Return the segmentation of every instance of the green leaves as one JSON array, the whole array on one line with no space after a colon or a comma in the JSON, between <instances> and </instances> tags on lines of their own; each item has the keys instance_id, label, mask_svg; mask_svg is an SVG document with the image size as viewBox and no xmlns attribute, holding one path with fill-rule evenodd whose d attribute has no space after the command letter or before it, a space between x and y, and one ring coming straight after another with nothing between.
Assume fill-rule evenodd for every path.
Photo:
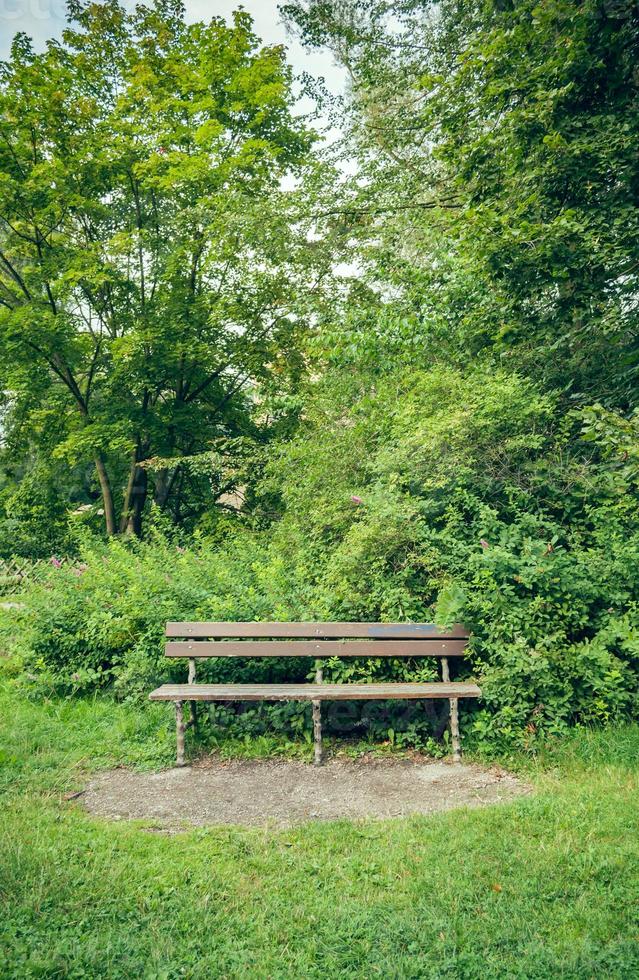
<instances>
[{"instance_id":1,"label":"green leaves","mask_svg":"<svg viewBox=\"0 0 639 980\"><path fill-rule=\"evenodd\" d=\"M107 521L140 532L149 496L181 522L187 512L193 525L217 493L204 476L193 482L186 471L168 485L145 484L143 461L154 456L178 459L204 453L218 437L267 439L269 423L254 420L253 403L291 394L299 374L301 340L321 296L306 304L307 284L326 274L331 256L310 237L311 217L303 191L282 191L281 180L293 167L298 175L308 166L312 137L291 111L291 76L281 48L260 48L248 16L239 13L230 25L216 17L207 24L186 24L181 5L161 3L129 11L112 3L73 8L75 21L62 40L36 56L19 42L0 82L0 380L11 405L6 425L21 417L23 440L38 450L38 427L27 427L20 403L26 388L42 409L65 402L68 431L60 434L56 456L96 463Z\"/></svg>"},{"instance_id":2,"label":"green leaves","mask_svg":"<svg viewBox=\"0 0 639 980\"><path fill-rule=\"evenodd\" d=\"M466 593L462 587L455 583L453 583L439 590L436 603L434 619L437 625L444 627L450 626L456 622L463 621L467 598Z\"/></svg>"}]
</instances>

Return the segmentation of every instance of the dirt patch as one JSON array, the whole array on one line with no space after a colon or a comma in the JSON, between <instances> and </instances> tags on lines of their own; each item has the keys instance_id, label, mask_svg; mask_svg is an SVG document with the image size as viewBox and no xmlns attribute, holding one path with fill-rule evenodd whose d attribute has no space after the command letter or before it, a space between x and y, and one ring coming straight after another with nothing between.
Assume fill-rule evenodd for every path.
<instances>
[{"instance_id":1,"label":"dirt patch","mask_svg":"<svg viewBox=\"0 0 639 980\"><path fill-rule=\"evenodd\" d=\"M390 818L498 803L528 793L531 788L511 774L496 767L406 760L332 760L319 767L293 761L271 760L241 760L223 761L210 759L187 768L166 770L155 773L137 773L119 769L101 774L88 785L81 801L90 813L115 820L143 819L167 829L191 825L289 826L311 820Z\"/></svg>"}]
</instances>

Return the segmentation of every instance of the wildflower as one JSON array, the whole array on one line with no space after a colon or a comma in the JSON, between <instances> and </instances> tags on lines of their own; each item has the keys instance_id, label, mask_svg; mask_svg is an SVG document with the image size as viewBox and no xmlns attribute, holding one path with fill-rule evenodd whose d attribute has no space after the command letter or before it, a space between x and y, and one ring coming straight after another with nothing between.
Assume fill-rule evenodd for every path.
<instances>
[{"instance_id":1,"label":"wildflower","mask_svg":"<svg viewBox=\"0 0 639 980\"><path fill-rule=\"evenodd\" d=\"M59 559L54 556L52 556L50 560L50 564L54 567L58 569L62 567L62 563Z\"/></svg>"},{"instance_id":2,"label":"wildflower","mask_svg":"<svg viewBox=\"0 0 639 980\"><path fill-rule=\"evenodd\" d=\"M481 538L480 543L483 549L485 549L489 548L489 542L485 539Z\"/></svg>"},{"instance_id":3,"label":"wildflower","mask_svg":"<svg viewBox=\"0 0 639 980\"><path fill-rule=\"evenodd\" d=\"M360 497L355 495L351 495L351 500L354 504L359 505L363 504L363 499Z\"/></svg>"}]
</instances>

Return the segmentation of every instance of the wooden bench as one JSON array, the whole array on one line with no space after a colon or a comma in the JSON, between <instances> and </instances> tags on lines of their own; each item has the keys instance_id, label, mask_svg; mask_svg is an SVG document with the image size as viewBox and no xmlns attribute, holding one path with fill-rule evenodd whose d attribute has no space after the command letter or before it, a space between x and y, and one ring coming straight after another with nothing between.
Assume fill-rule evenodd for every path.
<instances>
[{"instance_id":1,"label":"wooden bench","mask_svg":"<svg viewBox=\"0 0 639 980\"><path fill-rule=\"evenodd\" d=\"M450 726L454 761L460 761L461 753L458 717L458 699L464 697L480 698L481 690L474 682L450 682L449 657L463 657L469 635L463 626L457 625L444 632L432 624L322 623L237 622L233 623L184 623L168 622L165 635L171 639L165 646L166 657L189 659L188 684L165 684L151 693L150 700L175 702L177 737L177 766L184 766L184 737L187 726L197 728L197 702L298 700L312 702L316 765L322 760L321 729L321 702L329 700L448 699L450 703ZM311 657L315 659L315 684L196 684L196 660L217 657ZM440 658L442 678L440 682L420 683L391 682L358 684L323 684L322 660L331 657L416 657L433 656ZM185 724L182 705L188 701L190 705L190 721Z\"/></svg>"}]
</instances>

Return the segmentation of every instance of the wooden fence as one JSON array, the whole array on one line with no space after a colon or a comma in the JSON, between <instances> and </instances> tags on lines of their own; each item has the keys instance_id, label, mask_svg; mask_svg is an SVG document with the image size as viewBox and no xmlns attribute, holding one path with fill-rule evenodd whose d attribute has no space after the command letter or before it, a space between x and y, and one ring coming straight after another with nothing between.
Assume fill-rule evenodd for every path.
<instances>
[{"instance_id":1,"label":"wooden fence","mask_svg":"<svg viewBox=\"0 0 639 980\"><path fill-rule=\"evenodd\" d=\"M42 581L49 576L52 567L51 562L46 560L14 559L0 559L0 597L6 598L19 594L27 583L34 581Z\"/></svg>"}]
</instances>

